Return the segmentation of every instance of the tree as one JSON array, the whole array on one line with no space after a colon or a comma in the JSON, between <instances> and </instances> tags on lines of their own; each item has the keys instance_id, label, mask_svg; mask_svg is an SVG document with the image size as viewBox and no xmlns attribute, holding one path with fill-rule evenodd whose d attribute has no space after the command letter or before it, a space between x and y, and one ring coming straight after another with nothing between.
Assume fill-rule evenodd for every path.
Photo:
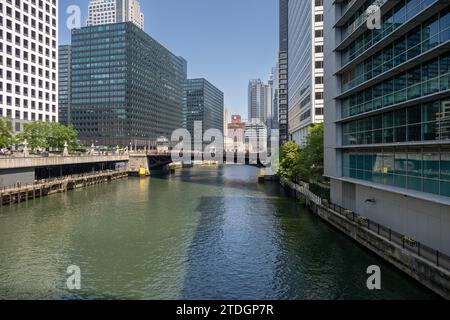
<instances>
[{"instance_id":1,"label":"tree","mask_svg":"<svg viewBox=\"0 0 450 320\"><path fill-rule=\"evenodd\" d=\"M324 124L315 124L310 127L310 131L306 139L306 143L304 148L302 148L300 153L297 170L304 181L316 180L323 176L324 160Z\"/></svg>"},{"instance_id":2,"label":"tree","mask_svg":"<svg viewBox=\"0 0 450 320\"><path fill-rule=\"evenodd\" d=\"M50 128L50 134L48 138L50 147L55 148L59 150L64 150L64 145L67 141L69 151L79 148L80 146L79 140L77 138L78 134L73 126L66 126L56 123L51 123Z\"/></svg>"},{"instance_id":3,"label":"tree","mask_svg":"<svg viewBox=\"0 0 450 320\"><path fill-rule=\"evenodd\" d=\"M68 127L64 126L64 125L52 122L32 122L24 125L24 129L18 136L21 142L27 139L30 150L56 148L54 149L63 150L65 142L67 142L69 150L77 149L80 145L80 144L77 138L78 133L72 126Z\"/></svg>"},{"instance_id":4,"label":"tree","mask_svg":"<svg viewBox=\"0 0 450 320\"><path fill-rule=\"evenodd\" d=\"M27 139L28 146L31 150L42 149L48 149L50 146L47 139L50 134L50 127L48 122L30 122L32 123L24 124L23 131L18 134L17 137L21 143Z\"/></svg>"},{"instance_id":5,"label":"tree","mask_svg":"<svg viewBox=\"0 0 450 320\"><path fill-rule=\"evenodd\" d=\"M299 146L293 141L289 141L283 145L280 151L280 160L279 175L288 179L293 179L298 173L298 163L301 151Z\"/></svg>"},{"instance_id":6,"label":"tree","mask_svg":"<svg viewBox=\"0 0 450 320\"><path fill-rule=\"evenodd\" d=\"M0 148L10 148L14 143L14 137L12 131L12 124L10 119L6 118L0 117Z\"/></svg>"}]
</instances>

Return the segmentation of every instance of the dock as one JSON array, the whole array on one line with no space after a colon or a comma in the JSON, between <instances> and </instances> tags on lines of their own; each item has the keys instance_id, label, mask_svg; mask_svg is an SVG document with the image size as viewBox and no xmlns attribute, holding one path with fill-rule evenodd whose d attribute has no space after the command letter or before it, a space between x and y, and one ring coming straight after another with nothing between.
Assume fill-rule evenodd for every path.
<instances>
[{"instance_id":1,"label":"dock","mask_svg":"<svg viewBox=\"0 0 450 320\"><path fill-rule=\"evenodd\" d=\"M106 183L116 180L128 177L128 172L125 170L117 170L113 171L99 172L73 176L68 176L56 179L40 181L33 185L19 186L15 188L4 189L0 191L0 206L10 205L20 203L58 193L64 193L71 190Z\"/></svg>"}]
</instances>

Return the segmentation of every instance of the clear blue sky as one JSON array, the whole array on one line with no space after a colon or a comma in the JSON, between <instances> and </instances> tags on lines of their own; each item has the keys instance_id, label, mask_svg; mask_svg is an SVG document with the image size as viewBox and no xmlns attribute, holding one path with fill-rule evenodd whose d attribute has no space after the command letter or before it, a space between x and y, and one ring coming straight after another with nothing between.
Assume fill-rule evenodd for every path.
<instances>
[{"instance_id":1,"label":"clear blue sky","mask_svg":"<svg viewBox=\"0 0 450 320\"><path fill-rule=\"evenodd\" d=\"M253 78L260 78L265 81L276 62L278 47L278 0L140 0L141 6L145 16L145 31L164 45L175 54L183 56L188 62L188 78L204 77L225 93L225 105L230 109L230 113L242 114L243 118L247 118L247 93L248 81ZM69 5L77 5L81 6L83 26L86 20L88 0L60 0L60 44L70 44L70 34L65 22L68 16L65 12Z\"/></svg>"}]
</instances>

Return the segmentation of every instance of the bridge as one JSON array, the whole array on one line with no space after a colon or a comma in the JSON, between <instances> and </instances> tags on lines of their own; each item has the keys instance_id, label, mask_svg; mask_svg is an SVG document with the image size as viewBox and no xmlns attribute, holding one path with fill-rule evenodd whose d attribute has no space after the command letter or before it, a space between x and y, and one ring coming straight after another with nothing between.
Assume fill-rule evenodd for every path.
<instances>
[{"instance_id":1,"label":"bridge","mask_svg":"<svg viewBox=\"0 0 450 320\"><path fill-rule=\"evenodd\" d=\"M28 185L36 183L38 181L59 178L67 176L81 175L121 169L136 173L142 168L153 172L163 171L165 167L174 162L170 153L161 154L149 152L143 153L135 153L113 154L108 155L100 154L73 155L69 156L55 155L51 155L46 157L40 156L24 156L18 153L14 156L0 157L0 188L12 188L18 185ZM236 163L260 167L264 166L257 153L235 154L224 154L222 161L225 163ZM191 153L184 157L184 159L190 159L188 164L198 160L204 160L204 153Z\"/></svg>"},{"instance_id":2,"label":"bridge","mask_svg":"<svg viewBox=\"0 0 450 320\"><path fill-rule=\"evenodd\" d=\"M161 170L169 164L173 163L172 154L168 153L163 154L149 152L145 153L131 153L130 156L129 167L130 171L136 172L141 168L151 171L157 170L155 171ZM223 163L230 163L242 164L260 167L265 167L264 162L260 158L258 153L248 153L243 154L233 153L235 154L223 153ZM189 162L185 162L182 164L188 164L195 161L210 160L215 160L213 159L205 159L203 153L191 153L186 154L181 153L179 158L189 159Z\"/></svg>"}]
</instances>

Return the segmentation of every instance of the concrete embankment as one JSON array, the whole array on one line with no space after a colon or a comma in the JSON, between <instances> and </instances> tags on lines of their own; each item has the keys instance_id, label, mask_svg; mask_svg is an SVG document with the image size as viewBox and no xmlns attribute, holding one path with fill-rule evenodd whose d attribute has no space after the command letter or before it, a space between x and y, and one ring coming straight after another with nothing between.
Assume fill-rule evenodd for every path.
<instances>
[{"instance_id":1,"label":"concrete embankment","mask_svg":"<svg viewBox=\"0 0 450 320\"><path fill-rule=\"evenodd\" d=\"M355 219L354 213L352 219L334 210L328 206L319 199L310 199L311 195L309 191L281 177L280 184L296 198L305 198L307 206L322 219L350 237L357 242L393 265L445 299L450 300L450 270L448 265L444 265L444 261L439 262L439 253L437 252L437 261L432 261L420 255L420 243L418 254L407 249L403 240L403 246L380 234L380 225L376 226L378 232L371 230L370 223L368 227L363 223L361 219Z\"/></svg>"}]
</instances>

